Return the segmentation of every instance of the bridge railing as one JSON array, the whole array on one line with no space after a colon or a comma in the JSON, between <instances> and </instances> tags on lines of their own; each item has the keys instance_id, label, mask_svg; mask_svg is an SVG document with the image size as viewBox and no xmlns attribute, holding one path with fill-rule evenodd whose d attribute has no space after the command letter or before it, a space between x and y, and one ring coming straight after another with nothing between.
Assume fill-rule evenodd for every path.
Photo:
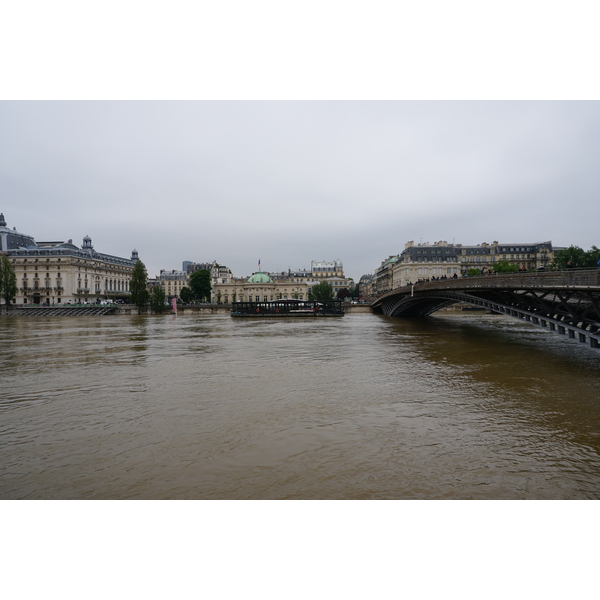
<instances>
[{"instance_id":1,"label":"bridge railing","mask_svg":"<svg viewBox=\"0 0 600 600\"><path fill-rule=\"evenodd\" d=\"M527 288L542 288L571 287L600 288L600 272L595 269L578 269L573 270L527 273L517 273L475 276L442 279L414 284L414 290L457 289L480 288L510 288L514 289ZM411 291L413 285L408 285L392 290L385 295L390 295L394 293Z\"/></svg>"}]
</instances>

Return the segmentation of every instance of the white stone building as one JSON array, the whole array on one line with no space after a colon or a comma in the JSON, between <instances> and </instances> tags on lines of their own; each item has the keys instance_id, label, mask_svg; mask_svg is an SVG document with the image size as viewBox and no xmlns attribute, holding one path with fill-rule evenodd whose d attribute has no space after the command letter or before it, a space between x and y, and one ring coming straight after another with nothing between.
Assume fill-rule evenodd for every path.
<instances>
[{"instance_id":1,"label":"white stone building","mask_svg":"<svg viewBox=\"0 0 600 600\"><path fill-rule=\"evenodd\" d=\"M103 300L129 300L129 285L133 269L138 259L138 252L134 250L130 258L123 258L98 252L93 247L91 238L86 236L80 249L70 239L66 242L58 241L36 242L33 237L8 228L3 214L0 214L0 250L9 257L17 278L17 295L15 299L16 304L36 304L53 305L91 302L98 303Z\"/></svg>"}]
</instances>

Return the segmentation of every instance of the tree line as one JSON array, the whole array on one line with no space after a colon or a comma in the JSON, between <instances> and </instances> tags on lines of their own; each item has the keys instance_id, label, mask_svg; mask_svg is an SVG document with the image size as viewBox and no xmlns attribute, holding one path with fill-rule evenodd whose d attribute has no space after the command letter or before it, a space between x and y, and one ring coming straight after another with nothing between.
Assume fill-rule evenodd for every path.
<instances>
[{"instance_id":1,"label":"tree line","mask_svg":"<svg viewBox=\"0 0 600 600\"><path fill-rule=\"evenodd\" d=\"M592 268L596 267L600 268L600 249L593 245L590 250L586 251L577 246L572 245L568 248L554 252L554 258L551 267L559 270L569 268Z\"/></svg>"}]
</instances>

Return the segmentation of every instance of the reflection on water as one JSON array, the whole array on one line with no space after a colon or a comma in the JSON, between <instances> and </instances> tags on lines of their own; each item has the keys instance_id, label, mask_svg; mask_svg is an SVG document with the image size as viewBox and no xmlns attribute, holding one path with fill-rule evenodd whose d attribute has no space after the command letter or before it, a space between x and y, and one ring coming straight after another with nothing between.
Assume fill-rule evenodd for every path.
<instances>
[{"instance_id":1,"label":"reflection on water","mask_svg":"<svg viewBox=\"0 0 600 600\"><path fill-rule=\"evenodd\" d=\"M600 498L600 354L577 343L501 316L440 314L425 319L396 319L371 315L352 315L332 320L234 320L227 316L56 318L1 318L0 330L0 498L471 498Z\"/></svg>"}]
</instances>

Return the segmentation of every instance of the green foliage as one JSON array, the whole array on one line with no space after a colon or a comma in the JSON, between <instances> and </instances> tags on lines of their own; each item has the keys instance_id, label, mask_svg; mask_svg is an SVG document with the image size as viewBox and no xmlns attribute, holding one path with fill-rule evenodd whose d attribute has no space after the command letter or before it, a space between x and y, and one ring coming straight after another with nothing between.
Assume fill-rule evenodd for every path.
<instances>
[{"instance_id":1,"label":"green foliage","mask_svg":"<svg viewBox=\"0 0 600 600\"><path fill-rule=\"evenodd\" d=\"M221 303L222 295L221 291L220 290L217 294L216 299L217 303L219 304Z\"/></svg>"},{"instance_id":2,"label":"green foliage","mask_svg":"<svg viewBox=\"0 0 600 600\"><path fill-rule=\"evenodd\" d=\"M210 302L210 294L212 289L211 282L210 272L204 268L195 272L190 276L189 283L190 288L195 299L196 299L202 302L205 299Z\"/></svg>"},{"instance_id":3,"label":"green foliage","mask_svg":"<svg viewBox=\"0 0 600 600\"><path fill-rule=\"evenodd\" d=\"M333 299L333 287L328 282L324 281L315 285L309 290L308 295L308 301L329 301Z\"/></svg>"},{"instance_id":4,"label":"green foliage","mask_svg":"<svg viewBox=\"0 0 600 600\"><path fill-rule=\"evenodd\" d=\"M189 303L193 298L193 295L191 291L188 287L185 286L181 288L180 292L180 296L181 300L185 303Z\"/></svg>"},{"instance_id":5,"label":"green foliage","mask_svg":"<svg viewBox=\"0 0 600 600\"><path fill-rule=\"evenodd\" d=\"M8 257L3 255L4 256L0 256L0 297L3 298L6 305L6 311L8 312L11 302L16 295L17 291L16 275Z\"/></svg>"},{"instance_id":6,"label":"green foliage","mask_svg":"<svg viewBox=\"0 0 600 600\"><path fill-rule=\"evenodd\" d=\"M130 296L131 302L137 306L139 311L145 306L146 306L149 300L149 293L146 286L147 284L147 278L145 266L139 259L134 267L130 283Z\"/></svg>"},{"instance_id":7,"label":"green foliage","mask_svg":"<svg viewBox=\"0 0 600 600\"><path fill-rule=\"evenodd\" d=\"M493 264L491 267L494 270L498 273L514 273L519 271L519 266L516 264L512 264L508 261L504 260Z\"/></svg>"},{"instance_id":8,"label":"green foliage","mask_svg":"<svg viewBox=\"0 0 600 600\"><path fill-rule=\"evenodd\" d=\"M480 268L470 268L467 272L467 274L469 277L480 276L482 273Z\"/></svg>"},{"instance_id":9,"label":"green foliage","mask_svg":"<svg viewBox=\"0 0 600 600\"><path fill-rule=\"evenodd\" d=\"M592 245L591 249L586 253L590 266L600 268L600 249L594 245Z\"/></svg>"},{"instance_id":10,"label":"green foliage","mask_svg":"<svg viewBox=\"0 0 600 600\"><path fill-rule=\"evenodd\" d=\"M600 250L595 245L587 252L580 247L571 245L570 247L562 250L555 251L553 263L550 265L552 269L561 270L567 268L567 264L569 260L574 268L592 268L597 267L600 259Z\"/></svg>"},{"instance_id":11,"label":"green foliage","mask_svg":"<svg viewBox=\"0 0 600 600\"><path fill-rule=\"evenodd\" d=\"M166 297L164 289L162 285L154 285L151 292L150 297L150 302L151 310L157 314L161 314L166 311L165 301Z\"/></svg>"}]
</instances>

